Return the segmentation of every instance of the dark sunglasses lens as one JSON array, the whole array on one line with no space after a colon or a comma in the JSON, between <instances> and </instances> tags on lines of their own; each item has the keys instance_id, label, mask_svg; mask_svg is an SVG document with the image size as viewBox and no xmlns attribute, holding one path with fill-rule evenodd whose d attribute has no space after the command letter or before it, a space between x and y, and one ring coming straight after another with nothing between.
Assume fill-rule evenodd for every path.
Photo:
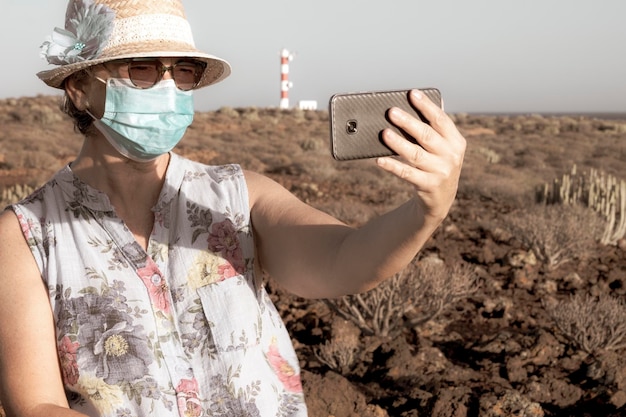
<instances>
[{"instance_id":1,"label":"dark sunglasses lens","mask_svg":"<svg viewBox=\"0 0 626 417\"><path fill-rule=\"evenodd\" d=\"M204 64L200 62L190 61L180 61L174 65L172 75L178 88L185 91L190 90L196 86L201 79L204 69Z\"/></svg>"},{"instance_id":2,"label":"dark sunglasses lens","mask_svg":"<svg viewBox=\"0 0 626 417\"><path fill-rule=\"evenodd\" d=\"M128 67L129 76L134 85L140 88L149 88L155 85L158 80L160 74L161 62L157 60L143 60L139 61L130 61Z\"/></svg>"}]
</instances>

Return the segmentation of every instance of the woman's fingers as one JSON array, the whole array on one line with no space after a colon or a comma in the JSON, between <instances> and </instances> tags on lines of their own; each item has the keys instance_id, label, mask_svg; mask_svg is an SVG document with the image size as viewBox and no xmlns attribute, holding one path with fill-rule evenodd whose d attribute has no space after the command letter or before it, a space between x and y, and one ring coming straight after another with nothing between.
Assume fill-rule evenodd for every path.
<instances>
[{"instance_id":1,"label":"woman's fingers","mask_svg":"<svg viewBox=\"0 0 626 417\"><path fill-rule=\"evenodd\" d=\"M412 90L410 94L410 100L413 105L424 117L429 122L426 123L416 117L398 108L394 108L390 109L388 115L392 123L412 136L422 147L428 151L433 151L452 145L454 148L460 144L464 144L465 140L459 132L454 123L444 111L424 94L418 90Z\"/></svg>"},{"instance_id":2,"label":"woman's fingers","mask_svg":"<svg viewBox=\"0 0 626 417\"><path fill-rule=\"evenodd\" d=\"M376 161L380 167L415 186L417 194L429 214L440 218L446 214L455 197L466 145L465 140L447 114L419 91L412 91L411 96L412 103L422 114L429 123L424 122L417 117L397 108L389 109L389 118L393 124L415 139L414 143L392 129L386 129L383 133L383 139L387 145L397 153L399 158L380 158Z\"/></svg>"}]
</instances>

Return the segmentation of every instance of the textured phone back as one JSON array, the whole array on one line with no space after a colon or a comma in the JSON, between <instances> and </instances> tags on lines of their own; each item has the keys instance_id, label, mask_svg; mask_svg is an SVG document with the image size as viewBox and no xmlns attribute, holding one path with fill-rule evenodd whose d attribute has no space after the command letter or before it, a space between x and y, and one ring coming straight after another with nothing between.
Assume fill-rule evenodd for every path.
<instances>
[{"instance_id":1,"label":"textured phone back","mask_svg":"<svg viewBox=\"0 0 626 417\"><path fill-rule=\"evenodd\" d=\"M392 107L398 107L410 113L417 114L422 120L426 121L423 117L409 102L408 95L410 90L370 92L337 94L331 97L329 104L329 114L331 129L331 147L333 157L338 160L347 160L394 155L393 151L384 144L381 139L381 133L383 129L390 128L404 135L408 139L412 139L390 123L386 117L387 110ZM439 90L434 88L419 89L437 105L441 108L441 96Z\"/></svg>"}]
</instances>

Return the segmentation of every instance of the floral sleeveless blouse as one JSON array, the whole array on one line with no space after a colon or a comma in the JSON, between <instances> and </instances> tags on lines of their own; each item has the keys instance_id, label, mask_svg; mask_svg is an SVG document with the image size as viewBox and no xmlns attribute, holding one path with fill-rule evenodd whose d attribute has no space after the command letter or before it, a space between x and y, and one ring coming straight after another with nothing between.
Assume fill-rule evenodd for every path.
<instances>
[{"instance_id":1,"label":"floral sleeveless blouse","mask_svg":"<svg viewBox=\"0 0 626 417\"><path fill-rule=\"evenodd\" d=\"M90 416L132 417L149 416L269 416L306 416L297 357L285 327L254 269L254 245L249 215L248 192L241 168L236 165L208 166L193 162L172 153L164 186L153 212L155 220L147 251L140 246L115 212L106 195L80 181L67 166L30 197L12 207L47 285L56 326L58 353L65 387L71 407Z\"/></svg>"}]
</instances>

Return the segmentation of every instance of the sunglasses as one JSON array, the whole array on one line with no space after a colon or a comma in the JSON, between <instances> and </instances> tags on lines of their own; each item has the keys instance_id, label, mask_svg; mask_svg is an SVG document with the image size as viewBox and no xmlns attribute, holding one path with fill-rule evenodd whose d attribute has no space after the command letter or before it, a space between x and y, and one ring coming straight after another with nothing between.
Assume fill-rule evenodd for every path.
<instances>
[{"instance_id":1,"label":"sunglasses","mask_svg":"<svg viewBox=\"0 0 626 417\"><path fill-rule=\"evenodd\" d=\"M207 64L201 61L190 59L184 59L177 62L170 66L165 66L160 60L151 58L144 59L138 58L123 61L127 64L128 73L130 80L135 86L141 89L149 89L159 82L167 70L169 70L176 85L180 90L187 91L192 89L198 85L206 68Z\"/></svg>"}]
</instances>

